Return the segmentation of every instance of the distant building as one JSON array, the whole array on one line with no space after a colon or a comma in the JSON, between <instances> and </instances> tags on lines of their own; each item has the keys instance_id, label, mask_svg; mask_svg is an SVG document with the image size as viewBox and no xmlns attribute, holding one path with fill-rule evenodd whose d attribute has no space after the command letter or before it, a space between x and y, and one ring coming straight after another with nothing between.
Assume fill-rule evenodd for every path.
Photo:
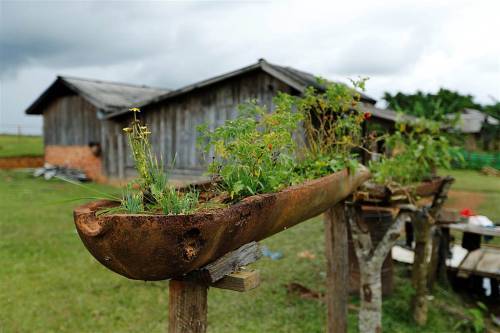
<instances>
[{"instance_id":1,"label":"distant building","mask_svg":"<svg viewBox=\"0 0 500 333\"><path fill-rule=\"evenodd\" d=\"M197 126L204 123L214 128L235 117L239 104L252 100L273 109L273 98L279 91L299 96L309 85L321 90L325 89L317 81L314 75L288 67L278 66L261 59L255 64L172 91L151 87L65 77L60 77L26 110L26 114L42 114L44 122L45 159L48 163L82 169L93 179L102 180L109 178L125 179L135 175L133 161L122 129L130 120L129 107L141 107L140 116L152 130L152 144L156 154L169 164L175 157L173 177L199 177L205 169L206 163L196 148ZM396 119L396 112L375 107L376 100L361 92L362 109L372 114L372 122L384 128L392 128Z\"/></svg>"},{"instance_id":2,"label":"distant building","mask_svg":"<svg viewBox=\"0 0 500 333\"><path fill-rule=\"evenodd\" d=\"M461 113L461 118L457 126L457 129L464 134L464 145L467 150L476 150L480 149L489 150L500 150L500 141L499 132L500 134L499 120L485 113L475 109L464 109Z\"/></svg>"},{"instance_id":3,"label":"distant building","mask_svg":"<svg viewBox=\"0 0 500 333\"><path fill-rule=\"evenodd\" d=\"M66 166L84 170L90 178L97 180L104 180L106 175L103 171L103 157L110 153L109 150L103 150L103 143L109 140L109 135L118 135L122 133L105 133L103 126L105 116L120 111L143 101L167 92L167 90L141 86L84 79L62 76L58 76L52 85L26 110L26 114L43 116L43 132L45 151L45 161L50 164Z\"/></svg>"}]
</instances>

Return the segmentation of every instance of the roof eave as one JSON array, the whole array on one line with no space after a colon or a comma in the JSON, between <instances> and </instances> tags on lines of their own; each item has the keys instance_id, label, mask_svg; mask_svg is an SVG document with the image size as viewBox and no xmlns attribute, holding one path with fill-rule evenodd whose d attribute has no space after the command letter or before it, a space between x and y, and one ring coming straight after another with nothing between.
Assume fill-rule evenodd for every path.
<instances>
[{"instance_id":1,"label":"roof eave","mask_svg":"<svg viewBox=\"0 0 500 333\"><path fill-rule=\"evenodd\" d=\"M141 108L164 101L165 100L214 84L233 77L247 73L254 70L259 69L288 85L302 94L308 86L296 81L289 75L287 75L276 69L264 59L259 59L257 63L247 66L237 70L195 83L184 87L161 95L145 101L136 106ZM116 112L111 112L103 117L103 119L110 119L121 116L127 113L127 108ZM377 101L368 96L364 95L361 101L374 105Z\"/></svg>"},{"instance_id":2,"label":"roof eave","mask_svg":"<svg viewBox=\"0 0 500 333\"><path fill-rule=\"evenodd\" d=\"M62 81L62 77L58 76L57 77L51 85L40 95L35 100L25 111L24 113L28 115L40 115L44 113L38 110L37 110L40 104L42 104L49 96L55 88L58 83L59 85Z\"/></svg>"}]
</instances>

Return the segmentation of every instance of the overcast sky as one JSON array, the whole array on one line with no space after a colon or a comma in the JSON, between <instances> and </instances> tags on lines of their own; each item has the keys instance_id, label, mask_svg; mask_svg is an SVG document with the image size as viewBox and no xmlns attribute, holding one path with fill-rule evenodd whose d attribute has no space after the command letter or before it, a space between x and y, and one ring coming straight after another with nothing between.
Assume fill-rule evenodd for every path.
<instances>
[{"instance_id":1,"label":"overcast sky","mask_svg":"<svg viewBox=\"0 0 500 333\"><path fill-rule=\"evenodd\" d=\"M41 133L41 116L24 116L24 110L48 87L58 74L151 85L173 89L256 62L259 57L281 65L292 66L330 79L345 80L350 77L370 76L366 92L379 100L384 91L394 92L435 91L441 86L476 96L478 102L491 103L493 98L500 100L500 1L424 1L365 1L237 2L233 1L189 2L116 1L112 2L73 1L31 2L0 0L0 132L15 132L19 124L24 132Z\"/></svg>"}]
</instances>

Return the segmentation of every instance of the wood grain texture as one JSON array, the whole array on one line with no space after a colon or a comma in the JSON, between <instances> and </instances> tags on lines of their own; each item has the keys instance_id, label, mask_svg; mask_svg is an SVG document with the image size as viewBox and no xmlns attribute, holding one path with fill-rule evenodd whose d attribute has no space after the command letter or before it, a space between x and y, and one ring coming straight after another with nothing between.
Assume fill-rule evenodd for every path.
<instances>
[{"instance_id":1,"label":"wood grain texture","mask_svg":"<svg viewBox=\"0 0 500 333\"><path fill-rule=\"evenodd\" d=\"M348 298L348 289L346 285L348 278L348 244L347 223L344 211L344 203L342 202L327 210L324 214L325 236L325 244L327 264L326 298L327 306L327 333L343 333L347 332Z\"/></svg>"},{"instance_id":2,"label":"wood grain texture","mask_svg":"<svg viewBox=\"0 0 500 333\"><path fill-rule=\"evenodd\" d=\"M202 333L206 332L207 326L207 300L208 286L199 283L182 280L171 280L169 283L169 320L168 333Z\"/></svg>"},{"instance_id":3,"label":"wood grain texture","mask_svg":"<svg viewBox=\"0 0 500 333\"><path fill-rule=\"evenodd\" d=\"M240 292L245 292L257 288L260 284L260 275L259 271L238 271L224 277L218 281L211 285L211 287L221 289L225 289Z\"/></svg>"},{"instance_id":4,"label":"wood grain texture","mask_svg":"<svg viewBox=\"0 0 500 333\"><path fill-rule=\"evenodd\" d=\"M44 134L44 141L45 145L87 145L91 142L100 142L101 136L101 121L97 119L97 112L96 108L81 97L77 95L67 95L53 100L46 108L43 114L44 126L43 124Z\"/></svg>"},{"instance_id":5,"label":"wood grain texture","mask_svg":"<svg viewBox=\"0 0 500 333\"><path fill-rule=\"evenodd\" d=\"M251 242L235 250L228 253L211 263L198 270L192 272L187 275L186 279L201 281L207 283L214 283L238 270L242 267L254 262L261 258L262 254L261 250L257 242Z\"/></svg>"},{"instance_id":6,"label":"wood grain texture","mask_svg":"<svg viewBox=\"0 0 500 333\"><path fill-rule=\"evenodd\" d=\"M196 147L196 139L198 135L197 127L206 122L210 129L214 129L224 123L228 119L234 119L237 115L238 104L256 99L259 104L265 104L273 108L272 98L280 91L294 94L293 88L264 72L257 71L220 82L216 84L198 89L174 99L170 99L144 107L141 111L140 118L153 129L151 137L153 148L158 157L163 156L165 165L170 167L175 157L175 166L172 174L201 176L206 169L207 163L211 160L211 156L203 156ZM108 154L106 171L111 178L121 178L117 164L119 159L117 146L107 145L103 154ZM119 119L113 119L112 122L122 122L119 127L123 127L128 121L130 116L126 115ZM129 154L128 147L122 151L124 155Z\"/></svg>"}]
</instances>

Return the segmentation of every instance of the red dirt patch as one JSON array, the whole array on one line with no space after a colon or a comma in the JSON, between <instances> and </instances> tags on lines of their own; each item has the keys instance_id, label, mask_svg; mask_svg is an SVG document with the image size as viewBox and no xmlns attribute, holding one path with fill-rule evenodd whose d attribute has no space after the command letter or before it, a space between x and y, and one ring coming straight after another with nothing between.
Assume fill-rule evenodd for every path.
<instances>
[{"instance_id":1,"label":"red dirt patch","mask_svg":"<svg viewBox=\"0 0 500 333\"><path fill-rule=\"evenodd\" d=\"M480 206L485 199L484 194L478 192L458 191L450 190L448 196L449 198L444 207L458 209L468 208L472 210L477 212Z\"/></svg>"},{"instance_id":2,"label":"red dirt patch","mask_svg":"<svg viewBox=\"0 0 500 333\"><path fill-rule=\"evenodd\" d=\"M20 157L6 157L0 158L0 169L8 169L29 168L34 168L43 166L44 162L44 156L22 156Z\"/></svg>"}]
</instances>

